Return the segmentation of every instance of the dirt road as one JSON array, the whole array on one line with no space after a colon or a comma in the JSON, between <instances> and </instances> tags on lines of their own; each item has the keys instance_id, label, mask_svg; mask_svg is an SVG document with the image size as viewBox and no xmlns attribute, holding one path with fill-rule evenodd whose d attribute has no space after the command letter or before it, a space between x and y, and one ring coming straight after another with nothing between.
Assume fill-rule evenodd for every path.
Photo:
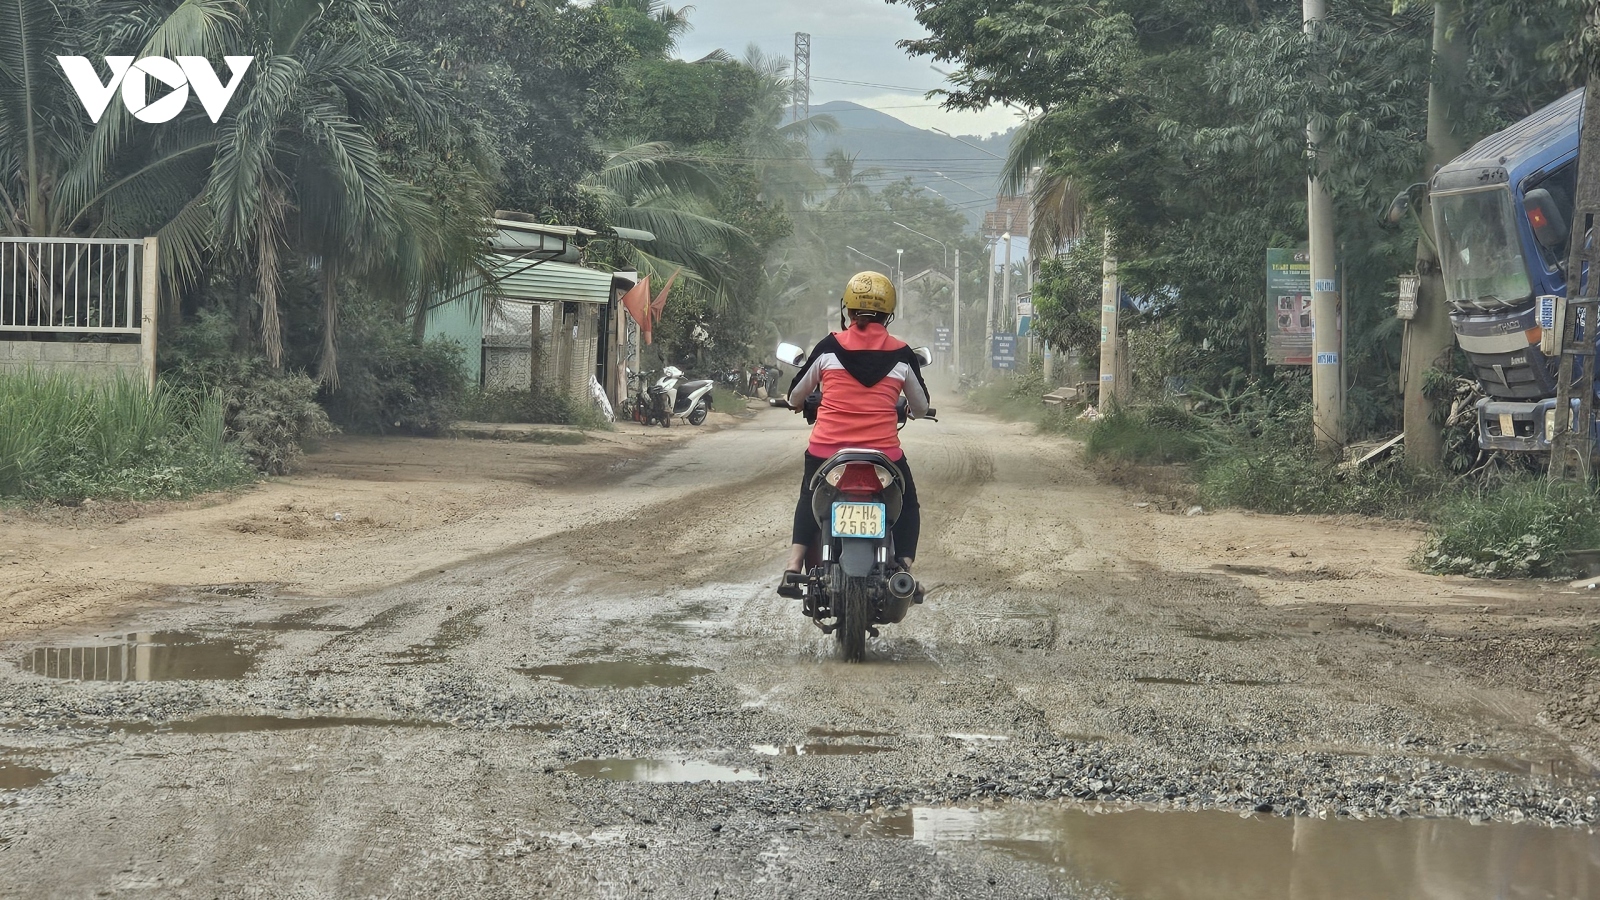
<instances>
[{"instance_id":1,"label":"dirt road","mask_svg":"<svg viewBox=\"0 0 1600 900\"><path fill-rule=\"evenodd\" d=\"M11 601L0 679L0 895L31 897L1230 897L1600 897L1596 727L1595 592L1422 577L1405 566L1418 534L1386 524L1198 512L1093 479L1072 444L976 415L954 414L905 432L926 510L919 574L939 587L903 624L887 628L864 666L834 662L827 639L770 589L784 550L805 431L793 416L770 410L747 424L657 447L560 448L495 463L475 448L436 446L438 472L318 464L345 506L368 484L373 510L423 509L410 520L315 505L299 532L230 528L277 491L317 491L313 477L203 510L185 509L79 533L80 543L132 526L154 560L131 579L146 587L130 607L127 574L87 579L69 553L52 555L53 585L92 584L103 601L53 616L38 598ZM187 587L160 589L161 560L183 557ZM232 553L230 577L200 581L198 565ZM192 535L197 517L216 524L174 547L161 529ZM62 529L36 526L39 543L62 547ZM367 532L338 530L364 515Z\"/></svg>"}]
</instances>

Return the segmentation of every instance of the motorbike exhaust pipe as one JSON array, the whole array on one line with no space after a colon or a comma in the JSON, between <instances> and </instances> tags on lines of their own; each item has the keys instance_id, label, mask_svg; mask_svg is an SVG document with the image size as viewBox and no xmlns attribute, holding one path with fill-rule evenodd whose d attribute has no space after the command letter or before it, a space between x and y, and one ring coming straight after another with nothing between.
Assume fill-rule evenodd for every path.
<instances>
[{"instance_id":1,"label":"motorbike exhaust pipe","mask_svg":"<svg viewBox=\"0 0 1600 900\"><path fill-rule=\"evenodd\" d=\"M890 576L887 587L890 594L898 600L906 600L912 598L917 588L917 581L907 572L901 571Z\"/></svg>"}]
</instances>

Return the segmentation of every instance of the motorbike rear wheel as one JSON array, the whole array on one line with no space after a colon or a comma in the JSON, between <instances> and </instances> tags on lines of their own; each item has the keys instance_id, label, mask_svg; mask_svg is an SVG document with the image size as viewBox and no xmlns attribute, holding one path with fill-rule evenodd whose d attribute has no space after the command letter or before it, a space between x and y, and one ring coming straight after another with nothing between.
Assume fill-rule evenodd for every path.
<instances>
[{"instance_id":1,"label":"motorbike rear wheel","mask_svg":"<svg viewBox=\"0 0 1600 900\"><path fill-rule=\"evenodd\" d=\"M845 577L842 601L837 602L838 617L834 632L841 656L847 662L859 663L864 660L868 630L871 626L871 608L868 592L869 580L865 578Z\"/></svg>"},{"instance_id":2,"label":"motorbike rear wheel","mask_svg":"<svg viewBox=\"0 0 1600 900\"><path fill-rule=\"evenodd\" d=\"M694 426L699 426L703 424L707 417L709 410L709 401L706 399L701 399L687 417L687 421Z\"/></svg>"}]
</instances>

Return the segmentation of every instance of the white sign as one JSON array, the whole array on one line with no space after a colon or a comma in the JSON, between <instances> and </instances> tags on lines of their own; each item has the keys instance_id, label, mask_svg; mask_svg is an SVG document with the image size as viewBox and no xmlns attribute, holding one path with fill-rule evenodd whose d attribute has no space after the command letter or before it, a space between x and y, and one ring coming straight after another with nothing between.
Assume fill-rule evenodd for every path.
<instances>
[{"instance_id":1,"label":"white sign","mask_svg":"<svg viewBox=\"0 0 1600 900\"><path fill-rule=\"evenodd\" d=\"M108 56L104 58L112 77L103 83L93 64L83 56L58 56L57 60L93 122L98 123L114 95L120 90L125 107L139 120L150 123L166 123L180 114L187 103L191 86L213 124L218 121L241 83L243 75L253 61L253 56L225 56L232 80L224 86L207 58L198 56L179 56L176 61L163 57ZM174 90L153 102L148 101L147 78L153 78Z\"/></svg>"},{"instance_id":2,"label":"white sign","mask_svg":"<svg viewBox=\"0 0 1600 900\"><path fill-rule=\"evenodd\" d=\"M1339 355L1336 351L1331 353L1325 352L1320 352L1316 354L1316 365L1339 365Z\"/></svg>"},{"instance_id":3,"label":"white sign","mask_svg":"<svg viewBox=\"0 0 1600 900\"><path fill-rule=\"evenodd\" d=\"M1317 292L1337 292L1337 282L1332 279L1317 279L1314 284L1314 290Z\"/></svg>"},{"instance_id":4,"label":"white sign","mask_svg":"<svg viewBox=\"0 0 1600 900\"><path fill-rule=\"evenodd\" d=\"M1019 301L1017 307L1018 310L1017 315L1020 317L1033 317L1033 305L1031 301Z\"/></svg>"}]
</instances>

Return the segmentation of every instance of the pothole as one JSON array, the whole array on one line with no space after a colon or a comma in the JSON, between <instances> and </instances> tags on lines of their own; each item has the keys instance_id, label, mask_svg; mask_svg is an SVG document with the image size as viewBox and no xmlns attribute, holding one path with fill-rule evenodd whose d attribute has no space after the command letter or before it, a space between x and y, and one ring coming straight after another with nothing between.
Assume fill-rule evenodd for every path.
<instances>
[{"instance_id":1,"label":"pothole","mask_svg":"<svg viewBox=\"0 0 1600 900\"><path fill-rule=\"evenodd\" d=\"M1476 824L1454 819L1345 819L1287 818L1216 811L1092 811L1081 807L1020 805L972 808L915 807L905 811L834 817L846 830L870 837L913 840L937 851L963 845L979 847L1042 866L1062 881L1112 887L1116 896L1197 900L1315 896L1405 900L1420 896L1487 897L1586 897L1582 885L1600 884L1600 833L1531 824Z\"/></svg>"},{"instance_id":2,"label":"pothole","mask_svg":"<svg viewBox=\"0 0 1600 900\"><path fill-rule=\"evenodd\" d=\"M612 660L556 665L513 668L515 672L533 677L558 681L575 687L588 688L605 688L682 687L698 676L708 674L712 671L703 667L683 665L662 661Z\"/></svg>"},{"instance_id":3,"label":"pothole","mask_svg":"<svg viewBox=\"0 0 1600 900\"><path fill-rule=\"evenodd\" d=\"M20 790L40 785L59 774L53 770L23 765L0 756L0 790Z\"/></svg>"},{"instance_id":4,"label":"pothole","mask_svg":"<svg viewBox=\"0 0 1600 900\"><path fill-rule=\"evenodd\" d=\"M817 742L808 742L797 744L753 744L750 749L759 754L773 756L816 756L859 755L890 752L896 748L869 744Z\"/></svg>"},{"instance_id":5,"label":"pothole","mask_svg":"<svg viewBox=\"0 0 1600 900\"><path fill-rule=\"evenodd\" d=\"M19 665L22 670L46 677L90 681L232 680L242 678L254 664L257 652L254 647L243 642L183 631L129 633L118 638L74 645L36 648L20 658Z\"/></svg>"},{"instance_id":6,"label":"pothole","mask_svg":"<svg viewBox=\"0 0 1600 900\"><path fill-rule=\"evenodd\" d=\"M419 720L389 719L373 717L309 716L299 717L272 715L210 715L161 723L111 723L107 726L115 730L164 734L223 734L285 731L347 727L432 728L450 728L450 723Z\"/></svg>"},{"instance_id":7,"label":"pothole","mask_svg":"<svg viewBox=\"0 0 1600 900\"><path fill-rule=\"evenodd\" d=\"M806 730L807 736L828 739L874 738L887 737L894 737L895 733L874 730L860 729L846 729L822 727L813 727Z\"/></svg>"},{"instance_id":8,"label":"pothole","mask_svg":"<svg viewBox=\"0 0 1600 900\"><path fill-rule=\"evenodd\" d=\"M566 766L566 770L582 776L614 781L665 783L733 782L762 780L760 774L752 770L690 759L660 758L602 759L577 761Z\"/></svg>"}]
</instances>

